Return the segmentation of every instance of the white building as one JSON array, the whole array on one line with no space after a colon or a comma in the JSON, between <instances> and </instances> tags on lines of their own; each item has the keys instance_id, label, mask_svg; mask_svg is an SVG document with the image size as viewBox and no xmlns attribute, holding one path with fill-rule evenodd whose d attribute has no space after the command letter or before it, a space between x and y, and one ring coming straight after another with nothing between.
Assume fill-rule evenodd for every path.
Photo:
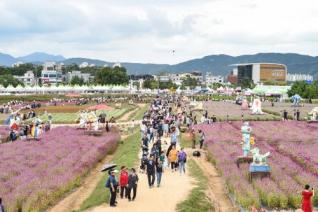
<instances>
[{"instance_id":1,"label":"white building","mask_svg":"<svg viewBox=\"0 0 318 212\"><path fill-rule=\"evenodd\" d=\"M113 68L118 67L122 67L121 64L122 63L115 63L113 66Z\"/></svg>"},{"instance_id":2,"label":"white building","mask_svg":"<svg viewBox=\"0 0 318 212\"><path fill-rule=\"evenodd\" d=\"M287 74L287 81L293 82L300 81L313 81L313 76L308 74Z\"/></svg>"},{"instance_id":3,"label":"white building","mask_svg":"<svg viewBox=\"0 0 318 212\"><path fill-rule=\"evenodd\" d=\"M89 66L90 65L86 62L84 62L80 64L79 67L80 68L85 68Z\"/></svg>"},{"instance_id":4,"label":"white building","mask_svg":"<svg viewBox=\"0 0 318 212\"><path fill-rule=\"evenodd\" d=\"M168 82L170 79L169 75L161 75L159 76L158 77L159 81L162 82Z\"/></svg>"},{"instance_id":5,"label":"white building","mask_svg":"<svg viewBox=\"0 0 318 212\"><path fill-rule=\"evenodd\" d=\"M172 82L179 86L181 86L183 81L180 74L169 74L169 77Z\"/></svg>"},{"instance_id":6,"label":"white building","mask_svg":"<svg viewBox=\"0 0 318 212\"><path fill-rule=\"evenodd\" d=\"M206 84L210 85L208 84L219 83L224 83L224 77L219 75L215 75L215 76L210 72L208 72L207 71L205 80Z\"/></svg>"},{"instance_id":7,"label":"white building","mask_svg":"<svg viewBox=\"0 0 318 212\"><path fill-rule=\"evenodd\" d=\"M33 71L28 71L22 76L15 76L13 77L19 80L25 84L26 85L33 85L37 82L36 81Z\"/></svg>"},{"instance_id":8,"label":"white building","mask_svg":"<svg viewBox=\"0 0 318 212\"><path fill-rule=\"evenodd\" d=\"M24 64L24 62L20 61L17 62L13 64L12 63L12 67L19 67L19 66Z\"/></svg>"},{"instance_id":9,"label":"white building","mask_svg":"<svg viewBox=\"0 0 318 212\"><path fill-rule=\"evenodd\" d=\"M60 83L63 81L62 76L62 69L63 65L59 64L57 64L54 62L48 62L44 63L42 72L41 73L41 79L43 84L49 83L52 84Z\"/></svg>"},{"instance_id":10,"label":"white building","mask_svg":"<svg viewBox=\"0 0 318 212\"><path fill-rule=\"evenodd\" d=\"M71 82L72 78L76 76L83 79L85 83L89 82L91 77L92 76L88 73L81 73L81 71L71 71L73 72L68 72L66 75L66 80L69 84Z\"/></svg>"}]
</instances>

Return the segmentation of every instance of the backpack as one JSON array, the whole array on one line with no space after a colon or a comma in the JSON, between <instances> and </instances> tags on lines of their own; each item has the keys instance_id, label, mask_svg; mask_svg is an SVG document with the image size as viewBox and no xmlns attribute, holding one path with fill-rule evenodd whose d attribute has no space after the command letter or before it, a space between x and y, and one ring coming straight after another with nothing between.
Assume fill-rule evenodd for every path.
<instances>
[{"instance_id":1,"label":"backpack","mask_svg":"<svg viewBox=\"0 0 318 212\"><path fill-rule=\"evenodd\" d=\"M105 185L106 188L110 188L110 178L108 178Z\"/></svg>"},{"instance_id":2,"label":"backpack","mask_svg":"<svg viewBox=\"0 0 318 212\"><path fill-rule=\"evenodd\" d=\"M180 163L182 161L185 162L186 162L186 154L187 153L183 152L179 154L179 159L178 157Z\"/></svg>"}]
</instances>

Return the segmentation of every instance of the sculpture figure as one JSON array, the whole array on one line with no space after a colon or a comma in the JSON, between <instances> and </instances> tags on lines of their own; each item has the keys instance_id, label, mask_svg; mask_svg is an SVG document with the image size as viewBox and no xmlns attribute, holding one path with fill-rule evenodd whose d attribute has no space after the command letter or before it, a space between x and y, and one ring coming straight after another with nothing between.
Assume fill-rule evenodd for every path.
<instances>
[{"instance_id":1,"label":"sculpture figure","mask_svg":"<svg viewBox=\"0 0 318 212\"><path fill-rule=\"evenodd\" d=\"M243 126L241 127L242 137L242 142L243 146L242 144L243 155L244 157L248 156L248 154L250 151L250 135L252 131L252 128L250 127L248 122L244 122Z\"/></svg>"},{"instance_id":2,"label":"sculpture figure","mask_svg":"<svg viewBox=\"0 0 318 212\"><path fill-rule=\"evenodd\" d=\"M252 165L259 165L266 166L267 164L267 158L270 154L270 152L268 152L264 154L260 154L260 152L259 148L256 147L251 150L251 152L253 155L253 161Z\"/></svg>"},{"instance_id":3,"label":"sculpture figure","mask_svg":"<svg viewBox=\"0 0 318 212\"><path fill-rule=\"evenodd\" d=\"M293 103L292 106L297 107L301 106L300 105L301 97L297 94L296 94L292 96L291 99Z\"/></svg>"},{"instance_id":4,"label":"sculpture figure","mask_svg":"<svg viewBox=\"0 0 318 212\"><path fill-rule=\"evenodd\" d=\"M246 98L243 98L241 108L243 110L247 110L248 108L248 102Z\"/></svg>"},{"instance_id":5,"label":"sculpture figure","mask_svg":"<svg viewBox=\"0 0 318 212\"><path fill-rule=\"evenodd\" d=\"M252 110L252 114L255 115L259 115L263 114L261 107L261 102L259 98L257 98L253 100L253 103L251 108Z\"/></svg>"}]
</instances>

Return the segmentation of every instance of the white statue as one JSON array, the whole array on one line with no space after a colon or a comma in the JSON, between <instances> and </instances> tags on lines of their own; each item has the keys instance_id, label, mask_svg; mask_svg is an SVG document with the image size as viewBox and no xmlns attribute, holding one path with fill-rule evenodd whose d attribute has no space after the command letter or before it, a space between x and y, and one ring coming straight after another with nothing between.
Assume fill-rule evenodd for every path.
<instances>
[{"instance_id":1,"label":"white statue","mask_svg":"<svg viewBox=\"0 0 318 212\"><path fill-rule=\"evenodd\" d=\"M254 115L259 115L263 114L261 107L261 102L259 98L257 98L253 100L253 103L251 108L253 116Z\"/></svg>"},{"instance_id":2,"label":"white statue","mask_svg":"<svg viewBox=\"0 0 318 212\"><path fill-rule=\"evenodd\" d=\"M264 154L260 154L260 152L259 148L256 147L251 150L251 152L253 155L253 161L252 165L267 165L267 158L270 154L270 152L268 152Z\"/></svg>"}]
</instances>

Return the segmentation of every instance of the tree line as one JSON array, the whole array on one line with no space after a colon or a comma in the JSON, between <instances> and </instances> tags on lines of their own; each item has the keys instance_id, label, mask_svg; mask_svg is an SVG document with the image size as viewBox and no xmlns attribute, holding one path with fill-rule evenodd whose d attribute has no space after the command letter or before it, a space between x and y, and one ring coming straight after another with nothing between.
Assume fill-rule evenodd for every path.
<instances>
[{"instance_id":1,"label":"tree line","mask_svg":"<svg viewBox=\"0 0 318 212\"><path fill-rule=\"evenodd\" d=\"M96 84L104 85L113 84L121 85L124 84L128 84L129 80L128 76L127 71L124 67L91 67L79 68L79 66L75 64L67 65L62 67L62 75L72 71L80 71L83 73L90 73L94 78L92 82L85 83L83 78L76 76L72 78L69 84L73 85ZM13 77L14 75L19 76L23 76L27 71L31 71L34 73L35 77L39 79L41 77L41 72L43 68L41 65L37 65L29 63L25 63L15 67L6 67L0 66L0 85L7 87L8 85L12 85L15 87L18 85L22 85L24 83ZM41 85L41 81L39 80L39 85Z\"/></svg>"},{"instance_id":2,"label":"tree line","mask_svg":"<svg viewBox=\"0 0 318 212\"><path fill-rule=\"evenodd\" d=\"M298 81L294 83L291 88L288 92L288 94L290 97L296 94L300 95L302 98L311 99L317 99L318 97L318 82L316 81L315 81L312 83L307 83L304 81Z\"/></svg>"}]
</instances>

